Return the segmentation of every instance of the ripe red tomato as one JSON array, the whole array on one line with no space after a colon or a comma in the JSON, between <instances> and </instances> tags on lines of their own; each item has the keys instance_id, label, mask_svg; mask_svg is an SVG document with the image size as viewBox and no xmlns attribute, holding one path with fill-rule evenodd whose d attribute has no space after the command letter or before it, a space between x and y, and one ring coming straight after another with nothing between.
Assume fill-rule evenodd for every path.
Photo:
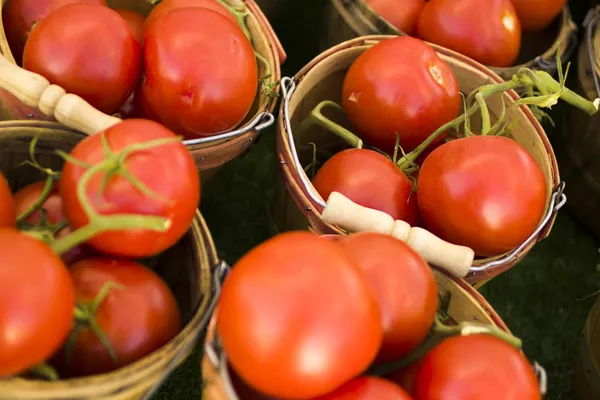
<instances>
[{"instance_id":1,"label":"ripe red tomato","mask_svg":"<svg viewBox=\"0 0 600 400\"><path fill-rule=\"evenodd\" d=\"M135 36L139 43L141 43L143 38L144 31L145 17L137 12L127 9L114 9L128 24L132 30Z\"/></svg>"},{"instance_id":2,"label":"ripe red tomato","mask_svg":"<svg viewBox=\"0 0 600 400\"><path fill-rule=\"evenodd\" d=\"M510 0L487 0L483 2L479 0L429 0L426 5L421 15L418 26L418 34L420 38L466 55L483 64L496 67L507 67L514 64L520 51L521 41L521 26L514 8Z\"/></svg>"},{"instance_id":3,"label":"ripe red tomato","mask_svg":"<svg viewBox=\"0 0 600 400\"><path fill-rule=\"evenodd\" d=\"M359 377L345 384L331 393L313 400L399 400L413 400L405 390L391 382L381 378L373 377Z\"/></svg>"},{"instance_id":4,"label":"ripe red tomato","mask_svg":"<svg viewBox=\"0 0 600 400\"><path fill-rule=\"evenodd\" d=\"M173 11L154 21L147 29L144 40L145 79L136 95L136 101L140 102L142 112L150 119L159 121L177 133L189 137L208 136L228 131L240 124L251 108L258 88L258 70L253 48L240 27L219 13L203 8L187 8Z\"/></svg>"},{"instance_id":5,"label":"ripe red tomato","mask_svg":"<svg viewBox=\"0 0 600 400\"><path fill-rule=\"evenodd\" d=\"M409 354L423 342L429 332L437 311L438 303L437 285L433 273L427 263L405 243L388 235L376 233L360 233L343 237L338 242L366 274L370 286L378 302L381 312L383 331L383 341L377 357L377 362L385 362L397 360Z\"/></svg>"},{"instance_id":6,"label":"ripe red tomato","mask_svg":"<svg viewBox=\"0 0 600 400\"><path fill-rule=\"evenodd\" d=\"M456 336L445 340L426 355L417 374L414 390L414 397L419 400L478 400L482 399L491 400L542 400L537 380L532 367L521 353L509 344L499 339L489 335L471 335L469 336Z\"/></svg>"},{"instance_id":7,"label":"ripe red tomato","mask_svg":"<svg viewBox=\"0 0 600 400\"><path fill-rule=\"evenodd\" d=\"M216 0L163 0L157 5L156 5L146 19L145 29L153 22L160 17L173 11L182 8L195 7L209 9L219 13L237 24L237 22L233 14L224 6Z\"/></svg>"},{"instance_id":8,"label":"ripe red tomato","mask_svg":"<svg viewBox=\"0 0 600 400\"><path fill-rule=\"evenodd\" d=\"M106 6L105 0L8 0L2 10L2 16L5 33L12 53L16 61L20 63L22 60L24 47L31 30L36 23L53 11L65 5L79 3L97 4Z\"/></svg>"},{"instance_id":9,"label":"ripe red tomato","mask_svg":"<svg viewBox=\"0 0 600 400\"><path fill-rule=\"evenodd\" d=\"M94 174L87 187L87 198L97 212L102 215L131 214L152 215L171 219L171 226L165 233L142 229L135 230L109 231L98 235L89 240L89 245L105 253L129 257L147 257L161 252L175 244L187 231L195 215L200 198L200 179L193 159L188 150L181 142L177 141L142 151L134 152L125 159L124 166L136 179L150 189L156 195L152 196L143 193L121 175L115 175L109 179L101 194L101 189L105 173ZM102 133L98 133L85 138L71 151L71 156L86 163L94 165L106 160L102 145L103 134L113 152L118 153L129 145L176 137L173 133L158 123L146 120L129 119L111 127ZM77 185L86 169L66 161L60 182L60 195L63 200L65 213L71 227L77 229L89 223L88 219L77 196Z\"/></svg>"},{"instance_id":10,"label":"ripe red tomato","mask_svg":"<svg viewBox=\"0 0 600 400\"><path fill-rule=\"evenodd\" d=\"M362 138L374 146L391 154L395 146L397 133L400 139L400 146L408 153L420 144L439 127L455 118L459 113L461 102L458 84L454 75L448 66L431 47L421 40L406 36L383 40L367 50L355 60L345 77L342 90L342 105L350 121L357 129Z\"/></svg>"},{"instance_id":11,"label":"ripe red tomato","mask_svg":"<svg viewBox=\"0 0 600 400\"><path fill-rule=\"evenodd\" d=\"M401 1L387 0L367 0L366 3L376 12L387 21L401 31L409 35L416 33L416 29L419 17L422 10L427 0L405 0Z\"/></svg>"},{"instance_id":12,"label":"ripe red tomato","mask_svg":"<svg viewBox=\"0 0 600 400\"><path fill-rule=\"evenodd\" d=\"M234 267L224 283L219 303L217 330L231 366L247 384L264 394L278 398L305 399L326 394L363 372L375 358L382 339L381 316L364 274L336 243L308 232L291 232L276 236L247 253Z\"/></svg>"},{"instance_id":13,"label":"ripe red tomato","mask_svg":"<svg viewBox=\"0 0 600 400\"><path fill-rule=\"evenodd\" d=\"M74 342L71 361L72 369L68 376L84 376L108 372L134 362L160 348L177 335L181 327L181 319L176 300L165 282L148 268L133 261L102 258L93 258L78 262L69 269L76 289L76 304L88 304L92 303L104 285L108 282L116 283L123 288L111 288L95 313L95 320L115 351L118 364L114 363L107 350L98 337L90 328L84 328L78 334ZM65 373L63 364L66 360L65 352L60 352L56 358L58 367Z\"/></svg>"},{"instance_id":14,"label":"ripe red tomato","mask_svg":"<svg viewBox=\"0 0 600 400\"><path fill-rule=\"evenodd\" d=\"M16 212L14 199L8 183L4 176L0 171L0 228L9 227L14 227L16 220Z\"/></svg>"},{"instance_id":15,"label":"ripe red tomato","mask_svg":"<svg viewBox=\"0 0 600 400\"><path fill-rule=\"evenodd\" d=\"M141 53L140 46L127 22L114 11L104 6L89 4L71 4L52 12L36 25L25 46L23 61L24 68L42 75L52 83L63 87L66 91L80 96L96 108L105 113L112 114L123 104L134 90L141 73Z\"/></svg>"},{"instance_id":16,"label":"ripe red tomato","mask_svg":"<svg viewBox=\"0 0 600 400\"><path fill-rule=\"evenodd\" d=\"M19 374L46 360L60 347L67 336L71 325L74 306L74 289L68 271L60 258L56 256L48 246L42 242L20 233L16 230L3 228L0 232L0 311L0 377L8 377L15 374Z\"/></svg>"},{"instance_id":17,"label":"ripe red tomato","mask_svg":"<svg viewBox=\"0 0 600 400\"><path fill-rule=\"evenodd\" d=\"M523 30L526 31L533 32L541 30L548 26L555 19L559 16L562 10L567 4L567 0L511 0L520 21Z\"/></svg>"},{"instance_id":18,"label":"ripe red tomato","mask_svg":"<svg viewBox=\"0 0 600 400\"><path fill-rule=\"evenodd\" d=\"M412 226L419 224L420 218L415 193L411 194L414 184L395 164L384 156L372 150L362 149L348 149L336 154L323 164L313 179L313 185L320 195L326 200L333 191L337 191L358 204L385 212L394 218L404 220Z\"/></svg>"},{"instance_id":19,"label":"ripe red tomato","mask_svg":"<svg viewBox=\"0 0 600 400\"><path fill-rule=\"evenodd\" d=\"M541 169L525 148L515 141L505 137L493 136L474 136L447 142L430 154L420 169L417 193L418 202L425 225L436 235L453 243L470 247L478 256L495 256L514 249L531 235L542 219L546 201L547 189L545 178Z\"/></svg>"}]
</instances>

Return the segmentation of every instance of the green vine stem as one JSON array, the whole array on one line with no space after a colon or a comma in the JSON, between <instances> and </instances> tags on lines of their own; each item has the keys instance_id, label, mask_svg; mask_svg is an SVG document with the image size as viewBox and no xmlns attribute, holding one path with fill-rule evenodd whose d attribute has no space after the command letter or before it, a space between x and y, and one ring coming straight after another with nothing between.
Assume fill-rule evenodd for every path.
<instances>
[{"instance_id":1,"label":"green vine stem","mask_svg":"<svg viewBox=\"0 0 600 400\"><path fill-rule=\"evenodd\" d=\"M41 207L44 203L49 197L51 195L54 188L54 183L55 179L50 175L46 178L44 187L38 198L36 200L31 206L20 214L17 218L17 223L21 222L30 216Z\"/></svg>"},{"instance_id":2,"label":"green vine stem","mask_svg":"<svg viewBox=\"0 0 600 400\"><path fill-rule=\"evenodd\" d=\"M252 44L252 37L246 23L246 18L249 14L249 13L244 5L238 9L235 8L223 0L217 0L220 4L224 6L235 18L238 24L248 39Z\"/></svg>"},{"instance_id":3,"label":"green vine stem","mask_svg":"<svg viewBox=\"0 0 600 400\"><path fill-rule=\"evenodd\" d=\"M35 366L28 371L28 373L34 376L39 377L45 379L49 381L57 381L59 378L57 371L51 366L45 363L42 363Z\"/></svg>"},{"instance_id":4,"label":"green vine stem","mask_svg":"<svg viewBox=\"0 0 600 400\"><path fill-rule=\"evenodd\" d=\"M298 126L295 130L295 134L300 134L306 131L311 126L314 124L322 127L333 133L337 136L342 139L352 147L357 148L363 148L363 141L353 133L340 125L332 121L323 115L322 110L326 107L331 107L343 112L343 108L338 104L329 100L325 100L318 104Z\"/></svg>"}]
</instances>

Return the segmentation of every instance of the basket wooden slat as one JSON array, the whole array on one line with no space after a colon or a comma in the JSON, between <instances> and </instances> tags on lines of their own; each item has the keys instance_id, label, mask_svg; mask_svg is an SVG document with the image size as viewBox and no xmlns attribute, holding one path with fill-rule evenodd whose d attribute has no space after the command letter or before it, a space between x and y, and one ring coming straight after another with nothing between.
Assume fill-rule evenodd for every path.
<instances>
[{"instance_id":1,"label":"basket wooden slat","mask_svg":"<svg viewBox=\"0 0 600 400\"><path fill-rule=\"evenodd\" d=\"M355 59L372 45L391 36L371 36L354 39L333 47L315 58L293 78L297 85L289 104L289 110L292 128L298 125L317 104L324 100L340 102L342 81L347 70ZM281 230L305 229L309 226L320 234L344 234L339 228L324 223L321 218L322 208L310 198L295 167L291 149L284 123L283 112L280 111L278 122L277 150L282 172L284 185L279 184L274 211L274 216ZM518 123L512 133L514 139L525 147L541 168L546 179L547 189L546 212L549 207L552 191L558 187L560 180L558 168L552 147L542 127L527 106L513 107L509 105L519 97L513 90L504 95L507 102L506 113L508 120L516 119ZM433 47L454 72L463 93L469 93L474 89L484 84L503 82L500 77L484 66L460 54L434 45ZM501 265L469 276L466 280L471 283L484 282L514 266L530 249L536 241L533 241L513 259ZM293 135L297 148L312 142L319 146L334 141L333 136L315 125L301 135ZM494 96L489 99L488 104L493 120L499 115L502 105L500 96ZM302 165L307 165L312 158L312 151L297 151ZM545 238L549 233L554 221L554 215L538 236L537 241ZM476 114L472 122L472 129L476 131L480 122ZM475 265L480 265L492 259L476 260Z\"/></svg>"},{"instance_id":2,"label":"basket wooden slat","mask_svg":"<svg viewBox=\"0 0 600 400\"><path fill-rule=\"evenodd\" d=\"M217 254L210 234L202 216L198 213L188 233L174 246L160 255L154 269L167 283L175 296L185 325L180 333L163 347L149 355L130 365L110 373L95 376L52 382L16 378L0 380L0 399L13 400L137 400L168 374L191 353L200 338L201 333L206 327L215 297L213 281L213 270L218 262ZM7 178L13 190L45 178L40 171L27 165L19 165L29 159L28 147L33 137L38 136L37 159L43 166L60 170L63 160L54 153L56 149L68 151L82 139L83 135L63 127L49 129L44 122L26 121L0 121L0 170Z\"/></svg>"},{"instance_id":3,"label":"basket wooden slat","mask_svg":"<svg viewBox=\"0 0 600 400\"><path fill-rule=\"evenodd\" d=\"M577 399L582 400L595 400L600 398L600 297L598 297L588 316L581 334L580 341L579 358L576 365L574 376L574 389Z\"/></svg>"}]
</instances>

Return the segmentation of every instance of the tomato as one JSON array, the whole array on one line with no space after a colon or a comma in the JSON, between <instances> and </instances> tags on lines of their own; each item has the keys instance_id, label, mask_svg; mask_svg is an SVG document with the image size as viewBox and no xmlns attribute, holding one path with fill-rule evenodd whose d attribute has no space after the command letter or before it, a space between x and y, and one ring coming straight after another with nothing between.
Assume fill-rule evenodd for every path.
<instances>
[{"instance_id":1,"label":"tomato","mask_svg":"<svg viewBox=\"0 0 600 400\"><path fill-rule=\"evenodd\" d=\"M100 304L94 317L96 322L115 351L117 364L112 360L106 348L93 330L86 326L78 333L74 342L69 376L84 376L108 372L134 362L160 348L177 335L181 327L181 319L176 300L165 282L147 267L133 261L103 258L92 258L75 263L69 270L76 289L76 300L78 305L92 303L104 285L111 282L122 286L110 288L107 296ZM58 367L64 373L65 352L60 352L55 359Z\"/></svg>"},{"instance_id":2,"label":"tomato","mask_svg":"<svg viewBox=\"0 0 600 400\"><path fill-rule=\"evenodd\" d=\"M133 91L141 74L141 51L140 46L127 22L114 11L107 7L89 4L71 4L51 13L36 25L25 46L23 61L24 68L42 75L52 83L63 87L66 91L80 96L100 111L109 114L114 113L127 99Z\"/></svg>"},{"instance_id":3,"label":"tomato","mask_svg":"<svg viewBox=\"0 0 600 400\"><path fill-rule=\"evenodd\" d=\"M365 273L371 288L378 302L381 312L383 331L383 341L377 357L378 363L397 360L409 354L421 344L428 334L437 312L438 302L437 286L433 273L427 263L405 243L388 235L376 233L360 233L343 237L338 242L356 262Z\"/></svg>"},{"instance_id":4,"label":"tomato","mask_svg":"<svg viewBox=\"0 0 600 400\"><path fill-rule=\"evenodd\" d=\"M87 186L87 198L96 212L103 215L132 214L152 215L171 219L171 224L166 233L144 229L103 232L89 240L89 245L105 253L129 257L145 257L157 254L172 246L187 232L196 212L200 197L200 180L193 157L179 140L171 143L132 153L125 159L124 166L137 180L151 190L153 196L142 192L120 174L112 175L101 193L101 188L105 175L104 171L94 175ZM148 120L129 119L111 127L102 133L98 133L87 137L76 145L70 155L79 160L94 165L106 160L102 145L102 135L104 135L112 151L117 154L129 145L176 137L172 132L159 124ZM65 213L71 227L77 229L88 224L89 220L83 209L77 194L77 185L86 169L67 161L63 169L59 187Z\"/></svg>"},{"instance_id":5,"label":"tomato","mask_svg":"<svg viewBox=\"0 0 600 400\"><path fill-rule=\"evenodd\" d=\"M426 5L421 15L418 26L418 36L425 40L456 51L470 57L483 64L496 67L507 67L514 64L520 51L521 41L521 26L511 0L487 0L483 2L479 0L429 0Z\"/></svg>"},{"instance_id":6,"label":"tomato","mask_svg":"<svg viewBox=\"0 0 600 400\"><path fill-rule=\"evenodd\" d=\"M145 116L163 124L179 134L189 137L209 136L231 130L241 123L253 104L258 89L258 70L253 48L240 27L224 16L214 11L202 8L188 8L173 11L154 21L147 29L144 39L145 79L136 95Z\"/></svg>"},{"instance_id":7,"label":"tomato","mask_svg":"<svg viewBox=\"0 0 600 400\"><path fill-rule=\"evenodd\" d=\"M425 224L431 232L450 242L470 247L478 256L495 256L514 249L531 235L542 219L546 201L547 189L544 174L534 159L521 144L506 137L494 136L474 136L448 142L432 152L424 162L420 170L417 193L419 207Z\"/></svg>"},{"instance_id":8,"label":"tomato","mask_svg":"<svg viewBox=\"0 0 600 400\"><path fill-rule=\"evenodd\" d=\"M331 393L317 398L316 400L371 400L375 399L380 400L412 400L412 398L400 387L391 382L381 378L373 377L359 377L345 384Z\"/></svg>"},{"instance_id":9,"label":"tomato","mask_svg":"<svg viewBox=\"0 0 600 400\"><path fill-rule=\"evenodd\" d=\"M292 232L279 235L256 247L239 260L225 281L220 298L217 322L217 331L232 367L246 383L260 392L277 398L304 399L327 394L365 370L375 358L381 344L382 334L381 318L377 303L361 270L334 242L307 232Z\"/></svg>"},{"instance_id":10,"label":"tomato","mask_svg":"<svg viewBox=\"0 0 600 400\"><path fill-rule=\"evenodd\" d=\"M429 45L418 39L405 36L384 40L367 50L355 60L345 76L342 91L342 105L350 121L357 129L360 136L372 145L391 154L395 146L397 133L400 139L400 146L408 153L420 144L439 127L457 117L461 104L458 82L448 66Z\"/></svg>"},{"instance_id":11,"label":"tomato","mask_svg":"<svg viewBox=\"0 0 600 400\"><path fill-rule=\"evenodd\" d=\"M362 149L347 149L336 154L323 164L313 179L313 185L320 195L327 200L332 191L337 191L360 205L386 212L395 219L402 219L411 225L418 225L420 221L415 192L411 194L414 184L395 164L384 156L372 150Z\"/></svg>"},{"instance_id":12,"label":"tomato","mask_svg":"<svg viewBox=\"0 0 600 400\"><path fill-rule=\"evenodd\" d=\"M414 383L422 362L420 360L396 371L392 374L386 378L395 383L399 384L403 388L409 393L412 394L414 390Z\"/></svg>"},{"instance_id":13,"label":"tomato","mask_svg":"<svg viewBox=\"0 0 600 400\"><path fill-rule=\"evenodd\" d=\"M522 27L524 31L539 31L551 24L553 20L559 16L562 10L567 4L567 0L511 0L520 21Z\"/></svg>"},{"instance_id":14,"label":"tomato","mask_svg":"<svg viewBox=\"0 0 600 400\"><path fill-rule=\"evenodd\" d=\"M132 30L137 40L141 43L143 38L144 31L145 17L137 12L127 9L114 9L128 24Z\"/></svg>"},{"instance_id":15,"label":"tomato","mask_svg":"<svg viewBox=\"0 0 600 400\"><path fill-rule=\"evenodd\" d=\"M478 400L482 399L491 400L542 400L537 380L533 369L522 354L508 343L489 335L471 335L469 336L456 336L445 340L426 355L416 377L414 392L415 398L419 400Z\"/></svg>"},{"instance_id":16,"label":"tomato","mask_svg":"<svg viewBox=\"0 0 600 400\"><path fill-rule=\"evenodd\" d=\"M145 29L153 22L160 17L173 11L181 8L194 7L209 9L219 13L237 24L237 22L233 14L224 6L216 0L163 0L152 9L146 20Z\"/></svg>"},{"instance_id":17,"label":"tomato","mask_svg":"<svg viewBox=\"0 0 600 400\"><path fill-rule=\"evenodd\" d=\"M426 2L425 0L405 0L401 1L387 0L367 0L366 3L376 12L387 21L401 31L409 35L413 35L415 32L420 14Z\"/></svg>"},{"instance_id":18,"label":"tomato","mask_svg":"<svg viewBox=\"0 0 600 400\"><path fill-rule=\"evenodd\" d=\"M74 289L68 271L59 257L44 243L20 233L16 229L0 229L0 310L0 377L7 377L21 373L46 360L62 345L70 330L74 306Z\"/></svg>"},{"instance_id":19,"label":"tomato","mask_svg":"<svg viewBox=\"0 0 600 400\"><path fill-rule=\"evenodd\" d=\"M0 228L7 227L12 227L15 225L16 217L16 212L14 199L11 190L7 181L3 174L0 171Z\"/></svg>"},{"instance_id":20,"label":"tomato","mask_svg":"<svg viewBox=\"0 0 600 400\"><path fill-rule=\"evenodd\" d=\"M107 6L105 0L8 0L2 10L2 16L5 33L12 53L16 61L20 63L22 59L24 47L30 32L36 23L53 11L65 5L79 3L95 4Z\"/></svg>"}]
</instances>

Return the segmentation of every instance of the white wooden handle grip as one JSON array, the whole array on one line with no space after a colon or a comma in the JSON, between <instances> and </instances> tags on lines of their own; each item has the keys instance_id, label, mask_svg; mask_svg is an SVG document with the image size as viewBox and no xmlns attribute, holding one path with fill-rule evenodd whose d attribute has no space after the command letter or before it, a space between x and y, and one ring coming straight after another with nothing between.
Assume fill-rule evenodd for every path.
<instances>
[{"instance_id":1,"label":"white wooden handle grip","mask_svg":"<svg viewBox=\"0 0 600 400\"><path fill-rule=\"evenodd\" d=\"M103 113L93 107L79 96L72 94L67 94L65 90L59 86L50 84L48 80L40 75L26 70L8 61L4 56L0 55L0 87L6 90L28 106L40 109L45 115L54 117L57 121L70 128L89 135L103 130L120 122L120 119Z\"/></svg>"},{"instance_id":2,"label":"white wooden handle grip","mask_svg":"<svg viewBox=\"0 0 600 400\"><path fill-rule=\"evenodd\" d=\"M322 214L323 221L330 224L337 225L351 232L376 232L390 235L405 242L425 259L428 263L438 266L453 275L461 278L467 275L474 260L475 255L473 250L464 246L460 246L444 241L426 230L418 227L412 227L404 221L394 219L386 213L358 205L339 192L332 192L327 201L327 205Z\"/></svg>"}]
</instances>

